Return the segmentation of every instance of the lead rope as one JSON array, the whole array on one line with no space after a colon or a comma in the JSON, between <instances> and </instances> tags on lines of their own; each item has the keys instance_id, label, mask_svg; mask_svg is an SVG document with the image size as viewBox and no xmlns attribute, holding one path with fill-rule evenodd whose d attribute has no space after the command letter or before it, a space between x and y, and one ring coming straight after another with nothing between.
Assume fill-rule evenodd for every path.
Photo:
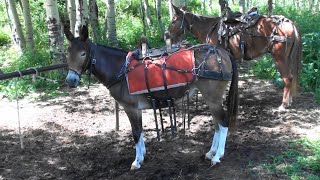
<instances>
[{"instance_id":1,"label":"lead rope","mask_svg":"<svg viewBox=\"0 0 320 180\"><path fill-rule=\"evenodd\" d=\"M23 136L21 132L21 128L20 113L19 108L20 110L19 105L19 100L17 87L17 83L19 79L21 76L22 78L22 73L20 71L16 71L18 72L20 76L15 82L15 96L16 100L17 112L18 126L18 130L20 141L20 145L21 149L24 149Z\"/></svg>"}]
</instances>

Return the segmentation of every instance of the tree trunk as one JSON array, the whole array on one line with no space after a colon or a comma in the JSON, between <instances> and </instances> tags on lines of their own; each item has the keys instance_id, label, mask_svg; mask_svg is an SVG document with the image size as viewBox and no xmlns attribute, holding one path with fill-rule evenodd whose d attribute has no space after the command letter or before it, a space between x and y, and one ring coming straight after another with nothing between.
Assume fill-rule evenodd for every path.
<instances>
[{"instance_id":1,"label":"tree trunk","mask_svg":"<svg viewBox=\"0 0 320 180\"><path fill-rule=\"evenodd\" d=\"M268 0L268 16L271 16L273 13L273 4L272 0Z\"/></svg>"},{"instance_id":2,"label":"tree trunk","mask_svg":"<svg viewBox=\"0 0 320 180\"><path fill-rule=\"evenodd\" d=\"M143 5L143 1L141 0L140 1L140 12L143 25L143 32L145 36L146 34L146 25L145 14L145 10Z\"/></svg>"},{"instance_id":3,"label":"tree trunk","mask_svg":"<svg viewBox=\"0 0 320 180\"><path fill-rule=\"evenodd\" d=\"M118 47L117 37L116 32L116 22L115 13L114 0L108 0L106 1L107 13L107 20L108 34L108 38L110 42L110 45L113 46Z\"/></svg>"},{"instance_id":4,"label":"tree trunk","mask_svg":"<svg viewBox=\"0 0 320 180\"><path fill-rule=\"evenodd\" d=\"M245 0L239 0L239 11L242 13L246 12L245 11L245 7L246 9L245 4Z\"/></svg>"},{"instance_id":5,"label":"tree trunk","mask_svg":"<svg viewBox=\"0 0 320 180\"><path fill-rule=\"evenodd\" d=\"M54 63L55 64L63 62L65 62L65 58L63 42L63 36L61 30L61 24L58 10L57 1L58 0L46 0L45 9L46 7L46 12L47 16L46 21L48 27L49 35L49 41L50 47L51 57Z\"/></svg>"},{"instance_id":6,"label":"tree trunk","mask_svg":"<svg viewBox=\"0 0 320 180\"><path fill-rule=\"evenodd\" d=\"M15 28L13 20L12 22L13 17L12 19L12 14L9 9L8 0L5 0L5 5L8 19L11 32L12 32L12 40L17 48L18 46L21 51L21 48L18 41L17 40L17 34Z\"/></svg>"},{"instance_id":7,"label":"tree trunk","mask_svg":"<svg viewBox=\"0 0 320 180\"><path fill-rule=\"evenodd\" d=\"M144 0L144 4L145 14L147 24L149 27L152 23L152 19L150 14L150 10L148 0Z\"/></svg>"},{"instance_id":8,"label":"tree trunk","mask_svg":"<svg viewBox=\"0 0 320 180\"><path fill-rule=\"evenodd\" d=\"M107 39L107 35L106 35L108 31L108 14L107 9L105 14L104 21L104 30L102 34L102 37L104 41L105 42L109 41Z\"/></svg>"},{"instance_id":9,"label":"tree trunk","mask_svg":"<svg viewBox=\"0 0 320 180\"><path fill-rule=\"evenodd\" d=\"M80 28L85 25L86 27L88 24L88 5L87 0L77 0L75 1L76 9L76 15L75 32L75 37L78 37L79 35Z\"/></svg>"},{"instance_id":10,"label":"tree trunk","mask_svg":"<svg viewBox=\"0 0 320 180\"><path fill-rule=\"evenodd\" d=\"M315 11L318 12L319 12L320 8L320 0L318 0L316 4Z\"/></svg>"},{"instance_id":11,"label":"tree trunk","mask_svg":"<svg viewBox=\"0 0 320 180\"><path fill-rule=\"evenodd\" d=\"M202 13L205 14L206 14L207 10L206 12L206 0L202 0Z\"/></svg>"},{"instance_id":12,"label":"tree trunk","mask_svg":"<svg viewBox=\"0 0 320 180\"><path fill-rule=\"evenodd\" d=\"M156 10L158 22L161 35L162 39L164 36L164 26L162 22L161 11L161 0L156 0Z\"/></svg>"},{"instance_id":13,"label":"tree trunk","mask_svg":"<svg viewBox=\"0 0 320 180\"><path fill-rule=\"evenodd\" d=\"M70 22L70 29L73 35L74 33L75 35L75 31L76 17L76 8L75 1L73 0L67 0L68 12L68 14Z\"/></svg>"},{"instance_id":14,"label":"tree trunk","mask_svg":"<svg viewBox=\"0 0 320 180\"><path fill-rule=\"evenodd\" d=\"M314 6L315 5L314 0L309 0L309 8L311 12Z\"/></svg>"},{"instance_id":15,"label":"tree trunk","mask_svg":"<svg viewBox=\"0 0 320 180\"><path fill-rule=\"evenodd\" d=\"M9 5L9 9L11 13L12 18L14 27L13 28L13 33L16 33L17 35L16 39L15 39L17 43L18 43L21 50L24 49L26 43L25 40L24 35L22 29L21 23L20 23L18 15L16 8L15 0L8 0Z\"/></svg>"},{"instance_id":16,"label":"tree trunk","mask_svg":"<svg viewBox=\"0 0 320 180\"><path fill-rule=\"evenodd\" d=\"M93 32L93 36L94 42L98 42L100 29L98 19L98 8L96 0L89 0L89 6L90 4L89 8L90 16L89 15L91 27Z\"/></svg>"},{"instance_id":17,"label":"tree trunk","mask_svg":"<svg viewBox=\"0 0 320 180\"><path fill-rule=\"evenodd\" d=\"M213 0L209 0L209 7L211 13L213 10Z\"/></svg>"},{"instance_id":18,"label":"tree trunk","mask_svg":"<svg viewBox=\"0 0 320 180\"><path fill-rule=\"evenodd\" d=\"M224 11L225 7L228 7L228 1L226 0L219 0L220 10L220 17Z\"/></svg>"},{"instance_id":19,"label":"tree trunk","mask_svg":"<svg viewBox=\"0 0 320 180\"><path fill-rule=\"evenodd\" d=\"M24 10L23 11L24 20L26 29L26 42L27 48L34 49L34 45L33 30L31 15L30 10L29 0L22 0L22 6Z\"/></svg>"}]
</instances>

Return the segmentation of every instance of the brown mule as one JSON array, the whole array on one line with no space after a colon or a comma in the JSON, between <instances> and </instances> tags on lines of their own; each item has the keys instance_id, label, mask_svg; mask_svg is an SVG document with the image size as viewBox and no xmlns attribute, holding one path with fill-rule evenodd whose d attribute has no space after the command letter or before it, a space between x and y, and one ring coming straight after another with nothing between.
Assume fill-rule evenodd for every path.
<instances>
[{"instance_id":1,"label":"brown mule","mask_svg":"<svg viewBox=\"0 0 320 180\"><path fill-rule=\"evenodd\" d=\"M68 55L67 62L69 70L66 81L69 87L78 87L81 75L87 70L109 89L111 96L115 98L124 109L131 123L133 137L136 145L136 156L135 160L132 164L131 169L139 169L143 161L146 152L142 128L142 109L152 109L152 103L146 94L130 95L128 88L128 84L125 77L128 71L125 71L127 62L127 52L119 49L104 46L91 43L88 37L88 31L86 27L83 27L80 33L80 37L75 38L69 30L65 28L65 34L69 42ZM206 157L211 159L212 164L218 163L224 154L225 145L227 136L228 128L235 124L237 118L238 102L238 76L237 67L235 62L226 50L209 45L203 46L199 46L188 48L193 50L194 58L194 69L190 69L189 73L194 73L194 80L186 85L169 89L169 93L173 96L177 103L184 97L187 91L193 92L196 88L201 92L208 105L213 117L216 122L216 128L211 148ZM214 74L221 75L227 78L219 78L213 79L209 76L204 78L201 73L201 66L209 74ZM231 80L231 85L228 90L227 111L222 106L223 96ZM162 90L158 95L165 94ZM174 61L180 61L177 57Z\"/></svg>"},{"instance_id":2,"label":"brown mule","mask_svg":"<svg viewBox=\"0 0 320 180\"><path fill-rule=\"evenodd\" d=\"M168 28L168 30L174 42L177 41L187 30L202 42L216 45L224 48L231 52L237 60L243 59L246 60L250 60L265 54L270 53L278 70L280 73L284 83L284 87L282 103L278 110L283 110L292 103L292 96L296 94L299 84L299 76L301 67L302 55L302 44L300 34L295 24L290 20L282 16L272 16L270 17L260 16L253 22L248 21L247 24L241 21L236 20L231 23L224 22L223 17L213 17L196 15L173 6L175 14Z\"/></svg>"}]
</instances>

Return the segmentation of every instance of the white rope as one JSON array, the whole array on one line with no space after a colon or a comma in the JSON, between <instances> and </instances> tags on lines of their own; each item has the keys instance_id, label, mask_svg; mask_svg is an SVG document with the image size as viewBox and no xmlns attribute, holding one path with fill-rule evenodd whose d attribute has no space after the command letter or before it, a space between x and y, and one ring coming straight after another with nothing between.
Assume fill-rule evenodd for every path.
<instances>
[{"instance_id":1,"label":"white rope","mask_svg":"<svg viewBox=\"0 0 320 180\"><path fill-rule=\"evenodd\" d=\"M35 79L37 78L47 81L54 83L58 83L58 81L56 80L54 80L42 77L38 75L39 74L37 69L35 68L29 68L35 71L37 73L35 74L33 74L33 81L37 80Z\"/></svg>"},{"instance_id":2,"label":"white rope","mask_svg":"<svg viewBox=\"0 0 320 180\"><path fill-rule=\"evenodd\" d=\"M20 140L20 145L21 149L24 149L23 136L21 130L20 114L19 109L20 109L19 106L19 100L17 87L17 83L19 78L17 78L17 80L15 82L15 87L16 95L15 93L16 99L17 111L18 125L18 129ZM19 73L20 77L22 77L22 73L20 71L16 71Z\"/></svg>"}]
</instances>

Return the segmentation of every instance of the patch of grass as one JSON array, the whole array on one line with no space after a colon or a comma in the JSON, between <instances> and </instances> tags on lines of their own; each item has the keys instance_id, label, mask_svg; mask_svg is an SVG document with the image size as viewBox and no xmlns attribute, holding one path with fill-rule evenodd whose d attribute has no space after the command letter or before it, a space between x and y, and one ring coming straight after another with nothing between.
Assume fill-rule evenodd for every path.
<instances>
[{"instance_id":1,"label":"patch of grass","mask_svg":"<svg viewBox=\"0 0 320 180\"><path fill-rule=\"evenodd\" d=\"M288 149L280 155L272 157L273 160L272 163L266 164L263 166L269 171L275 173L286 174L290 179L295 180L303 179L314 180L320 180L320 136L315 140L310 140L305 138L291 143L289 149Z\"/></svg>"}]
</instances>

